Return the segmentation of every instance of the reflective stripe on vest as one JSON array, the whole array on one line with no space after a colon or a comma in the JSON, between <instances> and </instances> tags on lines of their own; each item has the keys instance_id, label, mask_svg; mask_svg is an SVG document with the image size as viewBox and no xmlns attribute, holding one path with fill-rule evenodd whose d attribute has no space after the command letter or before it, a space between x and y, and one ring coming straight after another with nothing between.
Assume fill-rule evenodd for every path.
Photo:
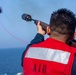
<instances>
[{"instance_id":1,"label":"reflective stripe on vest","mask_svg":"<svg viewBox=\"0 0 76 75\"><path fill-rule=\"evenodd\" d=\"M41 59L41 60L52 61L64 64L67 64L70 56L70 53L69 52L56 49L44 48L36 47L33 47L29 48L29 49L26 54L25 57L28 58Z\"/></svg>"}]
</instances>

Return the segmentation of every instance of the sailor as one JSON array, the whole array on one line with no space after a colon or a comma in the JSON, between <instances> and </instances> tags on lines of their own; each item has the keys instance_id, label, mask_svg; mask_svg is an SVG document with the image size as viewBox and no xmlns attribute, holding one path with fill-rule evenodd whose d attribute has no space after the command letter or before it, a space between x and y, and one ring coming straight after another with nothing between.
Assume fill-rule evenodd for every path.
<instances>
[{"instance_id":1,"label":"sailor","mask_svg":"<svg viewBox=\"0 0 76 75\"><path fill-rule=\"evenodd\" d=\"M23 54L22 59L23 63L22 61L23 71L24 75L76 75L76 48L72 47L68 45L69 41L71 40L74 35L75 30L76 20L75 14L71 11L65 8L62 8L57 10L51 14L50 22L49 24L50 26L46 28L46 31L43 30L41 24L40 26L40 22L38 22L37 28L38 32L34 39L31 42L27 47ZM50 33L49 38L48 38L44 40L44 35Z\"/></svg>"}]
</instances>

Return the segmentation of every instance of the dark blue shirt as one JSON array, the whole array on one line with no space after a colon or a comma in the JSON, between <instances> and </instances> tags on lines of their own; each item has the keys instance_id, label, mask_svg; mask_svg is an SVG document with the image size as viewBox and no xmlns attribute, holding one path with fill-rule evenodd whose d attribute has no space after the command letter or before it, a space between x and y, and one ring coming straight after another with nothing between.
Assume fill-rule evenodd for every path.
<instances>
[{"instance_id":1,"label":"dark blue shirt","mask_svg":"<svg viewBox=\"0 0 76 75\"><path fill-rule=\"evenodd\" d=\"M37 33L35 37L26 48L23 53L22 56L22 61L21 65L24 66L22 65L23 61L24 55L26 51L32 44L36 44L41 42L44 41L44 36L38 33ZM76 75L76 56L75 56L72 68L72 75Z\"/></svg>"}]
</instances>

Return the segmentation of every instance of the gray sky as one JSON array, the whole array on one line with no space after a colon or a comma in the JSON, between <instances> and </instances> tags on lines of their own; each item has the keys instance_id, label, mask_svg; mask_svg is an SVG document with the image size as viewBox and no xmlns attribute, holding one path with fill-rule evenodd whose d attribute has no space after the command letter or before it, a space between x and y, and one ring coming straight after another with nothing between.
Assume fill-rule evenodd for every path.
<instances>
[{"instance_id":1,"label":"gray sky","mask_svg":"<svg viewBox=\"0 0 76 75\"><path fill-rule=\"evenodd\" d=\"M32 17L32 18L43 21L44 22L49 24L50 17L52 12L60 8L67 8L71 10L75 13L76 13L76 0L0 0L0 7L1 7L3 12L0 15L0 48L7 48L22 47L26 47L26 46L34 37L37 32L36 25L32 22L27 22L23 20L22 19L21 17L23 13L26 13L31 15Z\"/></svg>"}]
</instances>

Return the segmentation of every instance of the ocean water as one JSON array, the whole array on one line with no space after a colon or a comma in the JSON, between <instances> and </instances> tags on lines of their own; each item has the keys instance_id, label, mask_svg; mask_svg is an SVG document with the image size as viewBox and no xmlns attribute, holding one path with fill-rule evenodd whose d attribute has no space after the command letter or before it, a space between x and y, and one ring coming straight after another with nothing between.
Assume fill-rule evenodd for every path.
<instances>
[{"instance_id":1,"label":"ocean water","mask_svg":"<svg viewBox=\"0 0 76 75\"><path fill-rule=\"evenodd\" d=\"M21 58L22 54L25 49L26 48L11 48L7 49L0 49L0 75L18 75L16 74L22 72L21 62Z\"/></svg>"}]
</instances>

